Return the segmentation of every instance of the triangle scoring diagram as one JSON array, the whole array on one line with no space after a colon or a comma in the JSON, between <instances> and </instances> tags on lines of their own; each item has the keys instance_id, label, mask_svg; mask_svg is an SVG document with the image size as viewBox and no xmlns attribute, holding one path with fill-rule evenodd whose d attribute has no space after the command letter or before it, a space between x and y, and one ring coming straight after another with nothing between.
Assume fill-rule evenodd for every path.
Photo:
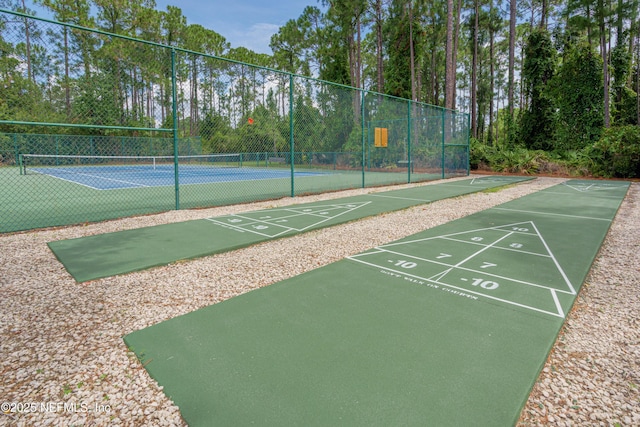
<instances>
[{"instance_id":1,"label":"triangle scoring diagram","mask_svg":"<svg viewBox=\"0 0 640 427\"><path fill-rule=\"evenodd\" d=\"M258 211L211 218L206 219L215 224L241 232L248 232L270 238L274 238L289 233L302 232L349 213L365 206L372 202L353 203L294 206L283 208Z\"/></svg>"},{"instance_id":2,"label":"triangle scoring diagram","mask_svg":"<svg viewBox=\"0 0 640 427\"><path fill-rule=\"evenodd\" d=\"M348 258L419 282L429 283L432 288L436 285L439 289L458 292L563 318L565 314L562 301L570 302L576 294L576 290L547 243L533 221L527 221L413 240L407 240L378 247L371 251Z\"/></svg>"}]
</instances>

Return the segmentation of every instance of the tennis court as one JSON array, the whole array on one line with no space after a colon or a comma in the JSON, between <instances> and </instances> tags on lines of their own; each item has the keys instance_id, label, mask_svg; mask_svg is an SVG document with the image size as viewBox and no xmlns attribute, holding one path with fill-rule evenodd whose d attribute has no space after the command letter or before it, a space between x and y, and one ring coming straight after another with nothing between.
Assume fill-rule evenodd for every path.
<instances>
[{"instance_id":1,"label":"tennis court","mask_svg":"<svg viewBox=\"0 0 640 427\"><path fill-rule=\"evenodd\" d=\"M574 180L451 222L312 271L129 334L123 339L177 405L189 425L376 425L501 426L514 425L626 193L629 184Z\"/></svg>"},{"instance_id":2,"label":"tennis court","mask_svg":"<svg viewBox=\"0 0 640 427\"><path fill-rule=\"evenodd\" d=\"M237 215L196 220L123 231L74 239L50 242L49 246L71 275L80 282L136 271L185 259L190 259L241 248L267 240L292 235L409 207L515 183L530 179L521 177L489 177L440 182L435 184L390 191L373 191L365 195L336 199L330 201L293 205L285 208L263 210Z\"/></svg>"},{"instance_id":3,"label":"tennis court","mask_svg":"<svg viewBox=\"0 0 640 427\"><path fill-rule=\"evenodd\" d=\"M134 188L175 186L176 174L175 160L173 156L88 156L30 155L26 154L20 156L21 174L39 174L63 180L96 190L113 190ZM216 154L214 155L201 155L179 156L177 160L179 181L181 185L291 178L291 170L285 167L267 168L267 162L243 162L242 154ZM295 177L319 176L330 172L315 172L295 171ZM263 167L258 166L263 163Z\"/></svg>"},{"instance_id":4,"label":"tennis court","mask_svg":"<svg viewBox=\"0 0 640 427\"><path fill-rule=\"evenodd\" d=\"M170 210L219 206L349 189L407 183L409 179L407 168L398 168L388 171L368 171L349 169L339 163L318 165L303 162L295 164L293 172L290 165L280 157L272 158L263 154L258 158L245 154L179 156L177 176L173 156L75 156L22 154L20 167L0 167L0 232L8 232L37 228L101 221L129 216L164 212ZM426 170L411 173L411 182L442 180L445 174Z\"/></svg>"}]
</instances>

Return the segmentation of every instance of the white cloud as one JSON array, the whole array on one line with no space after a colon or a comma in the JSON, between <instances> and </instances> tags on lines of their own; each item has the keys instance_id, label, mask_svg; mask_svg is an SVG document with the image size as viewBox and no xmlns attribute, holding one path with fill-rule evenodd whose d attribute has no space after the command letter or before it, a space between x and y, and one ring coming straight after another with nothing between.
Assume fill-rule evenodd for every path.
<instances>
[{"instance_id":1,"label":"white cloud","mask_svg":"<svg viewBox=\"0 0 640 427\"><path fill-rule=\"evenodd\" d=\"M272 52L269 46L271 36L279 30L280 26L275 24L263 23L257 23L252 25L245 31L233 31L227 38L233 48L244 47L259 53L272 54Z\"/></svg>"}]
</instances>

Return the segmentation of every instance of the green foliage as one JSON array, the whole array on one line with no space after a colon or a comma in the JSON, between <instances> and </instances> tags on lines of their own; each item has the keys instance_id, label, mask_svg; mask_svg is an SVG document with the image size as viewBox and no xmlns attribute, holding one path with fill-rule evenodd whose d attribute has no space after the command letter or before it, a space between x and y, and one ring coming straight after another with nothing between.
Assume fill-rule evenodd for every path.
<instances>
[{"instance_id":1,"label":"green foliage","mask_svg":"<svg viewBox=\"0 0 640 427\"><path fill-rule=\"evenodd\" d=\"M618 44L611 52L611 62L613 82L613 89L616 94L620 92L625 87L626 81L631 69L631 55L629 52L628 47L624 44Z\"/></svg>"},{"instance_id":2,"label":"green foliage","mask_svg":"<svg viewBox=\"0 0 640 427\"><path fill-rule=\"evenodd\" d=\"M605 16L600 25L603 31L608 15L612 18L610 22L617 24L616 39L616 44L609 52L610 75L612 78L610 82L613 98L611 104L612 109L611 114L614 125L637 124L637 106L633 103L631 98L635 98L635 92L631 93L631 88L627 85L631 83L629 78L632 70L632 53L635 49L633 38L638 43L637 34L638 0L618 0L612 3L602 2L597 3L598 8L602 7ZM630 22L629 28L625 28L625 21Z\"/></svg>"},{"instance_id":3,"label":"green foliage","mask_svg":"<svg viewBox=\"0 0 640 427\"><path fill-rule=\"evenodd\" d=\"M476 138L470 137L470 168L475 170L484 167L488 167L490 162L489 158L492 147L483 143Z\"/></svg>"},{"instance_id":4,"label":"green foliage","mask_svg":"<svg viewBox=\"0 0 640 427\"><path fill-rule=\"evenodd\" d=\"M613 127L605 130L598 141L586 150L586 152L593 162L592 171L596 176L627 178L633 178L640 177L640 127L636 126L623 126L619 127Z\"/></svg>"},{"instance_id":5,"label":"green foliage","mask_svg":"<svg viewBox=\"0 0 640 427\"><path fill-rule=\"evenodd\" d=\"M527 109L522 114L520 125L520 139L527 148L549 150L553 148L553 135L555 123L554 118L554 107L550 89L550 82L555 72L555 54L549 33L542 29L535 29L530 35L525 48L525 59L523 69L524 91L530 101Z\"/></svg>"},{"instance_id":6,"label":"green foliage","mask_svg":"<svg viewBox=\"0 0 640 427\"><path fill-rule=\"evenodd\" d=\"M564 166L567 173L574 175L587 176L592 175L593 164L594 164L592 157L589 157L588 148L581 150L570 150L557 155L555 158L558 164Z\"/></svg>"},{"instance_id":7,"label":"green foliage","mask_svg":"<svg viewBox=\"0 0 640 427\"><path fill-rule=\"evenodd\" d=\"M558 118L555 135L556 141L555 149L560 151L579 150L597 141L601 133L604 122L604 101L602 67L602 61L587 44L581 44L569 50L554 82L554 98L558 113Z\"/></svg>"},{"instance_id":8,"label":"green foliage","mask_svg":"<svg viewBox=\"0 0 640 427\"><path fill-rule=\"evenodd\" d=\"M411 98L410 38L410 23L405 8L404 2L398 1L392 1L390 7L390 14L389 19L385 22L386 46L389 57L387 64L384 70L384 88L385 92L394 96L405 98Z\"/></svg>"},{"instance_id":9,"label":"green foliage","mask_svg":"<svg viewBox=\"0 0 640 427\"><path fill-rule=\"evenodd\" d=\"M470 161L472 169L483 168L489 168L496 172L524 174L534 174L540 172L541 166L549 160L548 154L541 150L529 150L522 146L508 147L491 146L484 144L473 137L470 142Z\"/></svg>"},{"instance_id":10,"label":"green foliage","mask_svg":"<svg viewBox=\"0 0 640 427\"><path fill-rule=\"evenodd\" d=\"M638 96L636 92L628 87L625 86L620 89L617 100L615 104L614 115L615 120L614 121L615 125L621 126L628 125L634 125L638 123Z\"/></svg>"},{"instance_id":11,"label":"green foliage","mask_svg":"<svg viewBox=\"0 0 640 427\"><path fill-rule=\"evenodd\" d=\"M540 171L540 164L542 160L546 159L546 155L544 151L540 150L528 150L523 147L515 147L512 149L498 149L493 152L490 159L493 169L498 172L502 172L524 174L534 174Z\"/></svg>"}]
</instances>

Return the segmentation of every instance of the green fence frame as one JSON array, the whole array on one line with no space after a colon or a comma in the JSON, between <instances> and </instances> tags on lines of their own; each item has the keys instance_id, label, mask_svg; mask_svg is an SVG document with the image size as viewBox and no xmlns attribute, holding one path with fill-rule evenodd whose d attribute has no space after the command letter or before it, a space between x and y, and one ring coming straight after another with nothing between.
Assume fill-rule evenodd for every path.
<instances>
[{"instance_id":1,"label":"green fence frame","mask_svg":"<svg viewBox=\"0 0 640 427\"><path fill-rule=\"evenodd\" d=\"M177 56L182 55L204 61L217 61L230 67L236 66L254 73L262 73L273 81L280 81L283 88L288 87L288 99L282 103L287 107L288 125L288 153L274 154L286 158L290 173L290 183L288 194L266 192L263 196L253 195L242 201L254 201L287 195L293 197L302 194L387 184L416 182L433 178L433 171L440 177L469 174L469 118L468 114L410 100L395 97L360 88L355 88L308 77L244 63L184 49L21 13L0 9L0 24L4 14L16 19L83 33L88 33L114 40L148 47L170 53L171 115L171 126L122 126L115 124L82 123L83 117L71 122L0 119L0 173L4 167L19 164L20 149L16 141L22 137L28 138L32 131L42 133L42 129L51 129L52 133L65 132L65 138L73 138L68 132L81 131L122 133L129 135L141 133L155 139L164 134L172 140L174 161L173 210L233 203L239 200L213 200L209 202L185 202L184 190L180 183L179 164L181 134L180 130ZM356 118L359 113L360 121L354 121L353 133L360 133L360 147L349 145L343 138L335 150L316 155L320 150L303 146L305 119L299 116L306 105L298 105L303 96L315 99L316 104L325 98L333 98L327 104L328 108L341 106L345 110L331 111L336 117L323 119L340 122L340 114ZM406 146L406 176L379 181L372 178L370 143L372 122L388 115L403 123L399 132L401 141L396 141L396 156L401 145ZM313 161L315 155L318 159L333 156L333 169L347 168L360 174L359 180L328 188L298 186L296 171L305 166L305 160ZM48 222L27 222L23 224L5 224L0 220L0 232L81 222L73 219ZM101 220L131 214L114 210L113 214L90 215L91 220ZM253 156L257 159L264 153L264 161L268 162L268 154L262 149L252 148L246 152L246 159ZM2 150L2 137L13 138L13 146ZM16 184L0 178L0 183L8 192ZM164 208L153 208L139 213L149 213L168 210ZM414 172L414 163L422 166L423 174ZM17 38L16 45L22 35L15 31L9 34ZM40 206L33 205L34 210L47 209L46 205ZM378 168L375 173L390 172L384 168ZM434 165L434 156L439 157L439 166ZM0 42L5 28L0 25ZM19 213L8 211L0 214L10 215ZM448 163L448 156L455 159ZM324 126L331 129L330 123Z\"/></svg>"}]
</instances>

